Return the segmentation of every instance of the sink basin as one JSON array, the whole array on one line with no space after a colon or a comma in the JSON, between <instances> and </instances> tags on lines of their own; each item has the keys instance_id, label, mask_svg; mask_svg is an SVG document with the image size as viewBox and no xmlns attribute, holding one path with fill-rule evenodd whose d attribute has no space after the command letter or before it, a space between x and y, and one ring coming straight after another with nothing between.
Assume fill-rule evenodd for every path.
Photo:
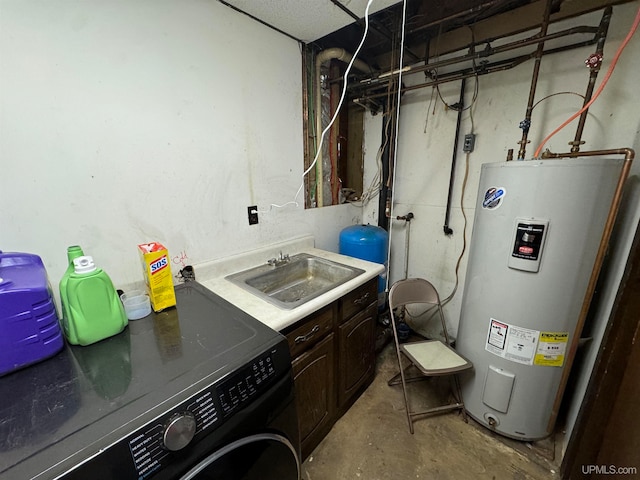
<instances>
[{"instance_id":1,"label":"sink basin","mask_svg":"<svg viewBox=\"0 0 640 480\"><path fill-rule=\"evenodd\" d=\"M309 254L302 253L292 256L287 262L277 266L266 264L227 276L226 279L243 288L249 292L281 308L292 309L339 286L363 273L364 270L356 268Z\"/></svg>"}]
</instances>

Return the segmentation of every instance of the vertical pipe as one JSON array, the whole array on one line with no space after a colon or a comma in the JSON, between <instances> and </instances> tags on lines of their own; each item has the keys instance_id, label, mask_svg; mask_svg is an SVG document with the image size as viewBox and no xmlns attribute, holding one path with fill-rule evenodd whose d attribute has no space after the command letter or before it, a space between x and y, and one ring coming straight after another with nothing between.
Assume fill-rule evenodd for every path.
<instances>
[{"instance_id":1,"label":"vertical pipe","mask_svg":"<svg viewBox=\"0 0 640 480\"><path fill-rule=\"evenodd\" d=\"M526 153L526 145L528 142L528 134L531 122L531 117L541 61L544 50L544 42L540 42L538 45L535 56L535 61L526 113L524 120L520 122L520 127L523 131L522 137L519 143L520 147L517 159L523 161ZM547 0L540 31L539 37L544 37L547 33L549 23L552 0Z\"/></svg>"},{"instance_id":2,"label":"vertical pipe","mask_svg":"<svg viewBox=\"0 0 640 480\"><path fill-rule=\"evenodd\" d=\"M341 113L336 118L328 133L328 144L330 168L329 176L330 180L331 201L331 205L335 205L339 203L339 193L340 189L338 171L338 154L339 156L338 145L339 132L342 122ZM332 83L329 87L329 95L330 115L336 112L341 92L340 84ZM336 78L340 75L340 71L335 62L331 62L329 66L330 78ZM344 82L348 81L345 77Z\"/></svg>"},{"instance_id":3,"label":"vertical pipe","mask_svg":"<svg viewBox=\"0 0 640 480\"><path fill-rule=\"evenodd\" d=\"M462 112L464 108L464 97L465 93L466 79L462 77L460 95L458 105L458 111L452 156L451 169L448 194L445 215L445 219L443 229L445 235L449 235L453 234L453 230L449 226L449 221L454 182L455 178L455 168L457 159L457 155Z\"/></svg>"},{"instance_id":4,"label":"vertical pipe","mask_svg":"<svg viewBox=\"0 0 640 480\"><path fill-rule=\"evenodd\" d=\"M303 104L303 122L305 135L303 139L305 156L304 167L305 172L308 168L312 158L315 153L315 149L312 150L310 145L314 136L312 132L313 125L310 121L310 117L314 118L311 105L309 101L309 96L313 95L312 90L313 83L309 83L309 49L306 47L302 47L302 68L303 94L302 98ZM305 208L310 208L312 204L311 199L312 198L310 185L311 185L310 179L308 175L304 175Z\"/></svg>"},{"instance_id":5,"label":"vertical pipe","mask_svg":"<svg viewBox=\"0 0 640 480\"><path fill-rule=\"evenodd\" d=\"M378 225L389 232L391 224L389 220L391 212L391 206L393 193L392 189L394 172L392 159L395 157L395 137L396 131L395 124L397 117L396 108L399 108L399 94L396 99L396 83L399 79L394 76L390 76L388 81L387 92L387 100L384 112L388 114L387 121L390 125L388 130L389 134L389 138L382 155L383 172L382 181L382 187L380 195L378 221ZM392 39L392 47L391 51L392 55L390 65L395 65L397 56L396 48L397 46L397 37L394 35ZM383 120L383 133L382 137L384 140L386 126ZM388 284L389 274L387 277L387 286ZM389 241L389 252L391 243Z\"/></svg>"},{"instance_id":6,"label":"vertical pipe","mask_svg":"<svg viewBox=\"0 0 640 480\"><path fill-rule=\"evenodd\" d=\"M390 158L390 142L387 142L381 155L382 171L381 186L378 207L378 225L388 231L389 224L389 220L385 213L387 198L390 194L390 190L388 186ZM386 104L383 110L383 118L381 134L381 138L384 139L386 134L387 122L391 122L391 112Z\"/></svg>"},{"instance_id":7,"label":"vertical pipe","mask_svg":"<svg viewBox=\"0 0 640 480\"><path fill-rule=\"evenodd\" d=\"M598 30L597 37L596 52L587 59L587 65L591 70L588 84L584 99L583 107L589 103L592 97L597 77L600 69L604 46L609 26L612 13L612 7L608 6L604 11ZM584 142L581 140L588 112L588 108L582 112L580 116L574 139L574 141L569 143L572 145L571 152L574 153L579 152L580 147ZM594 64L589 63L593 58Z\"/></svg>"}]
</instances>

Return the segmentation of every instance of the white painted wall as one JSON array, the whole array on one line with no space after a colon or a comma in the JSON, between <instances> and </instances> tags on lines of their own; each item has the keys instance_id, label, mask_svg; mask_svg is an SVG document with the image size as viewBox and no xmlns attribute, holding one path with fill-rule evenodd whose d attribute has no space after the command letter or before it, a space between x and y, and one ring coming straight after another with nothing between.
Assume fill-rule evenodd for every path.
<instances>
[{"instance_id":1,"label":"white painted wall","mask_svg":"<svg viewBox=\"0 0 640 480\"><path fill-rule=\"evenodd\" d=\"M317 247L337 252L339 230L360 220L360 210L348 205L305 211L302 205L270 210L270 205L293 201L303 171L301 57L298 43L212 0L138 0L132 1L0 0L0 230L0 250L36 253L42 257L55 288L66 267L66 246L79 243L121 288L143 281L136 245L154 240L165 244L174 260L174 273L185 264L198 264L305 234L315 235ZM248 226L247 206L258 204L260 224Z\"/></svg>"},{"instance_id":2,"label":"white painted wall","mask_svg":"<svg viewBox=\"0 0 640 480\"><path fill-rule=\"evenodd\" d=\"M149 241L163 241L174 258L174 271L183 263L199 264L296 236L313 233L318 247L337 252L339 231L346 225L377 222L377 200L363 209L344 205L304 211L302 206L269 210L269 204L291 202L300 184L303 164L300 53L297 43L211 0L66 1L0 0L0 211L0 250L36 253L42 257L55 287L66 266L66 246L78 243L104 267L119 287L142 281L135 245ZM465 163L460 150L450 225L456 233L448 238L442 232L456 114L437 101L430 106L431 90L408 92L402 102L394 215L413 212L409 275L429 277L446 297L455 285L454 266L463 244L460 192ZM468 219L467 239L471 233L480 164L504 160L508 148L517 150L533 66L531 62L509 71L481 77L475 110L476 149L470 156L468 185L463 201ZM640 42L636 36L624 53L605 92L591 110L585 133L585 150L629 146L640 150L640 121L634 103L640 66ZM582 62L594 48L589 47L543 59L537 98L563 90L584 91L589 74ZM618 235L599 316L606 317L615 294L634 228L639 216L637 197L631 194ZM529 156L543 137L580 106L580 98L560 95L543 103L534 111ZM640 1L616 7L605 53L605 68L628 29ZM381 116L367 118L365 185L369 182L380 138ZM391 282L402 276L404 265L404 224L393 222L391 268ZM460 267L460 289L446 309L452 332L456 333L467 257ZM571 126L548 144L553 151L565 151L575 131ZM458 100L458 84L442 86L441 93L450 104ZM248 226L246 206L258 204L260 225ZM463 117L462 134L471 131L468 111ZM583 374L575 390L585 389L587 377ZM640 169L636 161L633 182L637 186ZM575 401L570 415L575 416L580 401Z\"/></svg>"},{"instance_id":3,"label":"white painted wall","mask_svg":"<svg viewBox=\"0 0 640 480\"><path fill-rule=\"evenodd\" d=\"M461 186L465 168L465 156L460 140L450 223L455 233L449 238L442 233L457 113L446 108L437 98L431 103L431 88L407 92L402 99L393 215L403 215L411 210L416 215L411 227L409 258L409 277L421 276L430 279L445 298L453 290L455 283L455 264L463 245L463 218L460 206ZM469 175L463 203L467 217L466 242L470 241L481 163L504 161L510 147L517 157L521 132L517 125L524 118L533 68L532 60L511 70L480 77L478 98L473 109L476 138L475 150L469 157ZM587 142L581 150L589 150L630 147L640 152L640 117L637 110L637 79L640 72L640 32L636 34L624 52L605 90L590 110L583 138ZM585 391L600 339L610 313L640 213L640 160L635 160L626 198L611 250L593 326L594 341L585 349L583 362L577 366L574 388L569 394L570 403L567 414L567 431L572 428ZM583 94L586 88L589 72L583 62L596 47L584 48L543 58L535 100L560 91L572 91ZM534 109L526 158L531 157L542 139L582 106L582 99L572 94L551 97ZM598 86L610 62L630 27L640 2L615 6L606 44L603 68L598 78ZM392 221L390 283L404 276L404 223ZM460 285L454 298L444 309L454 336L457 331L467 257L465 253L460 268ZM575 122L552 138L546 147L555 152L567 152L575 134ZM441 86L441 95L450 104L458 101L460 86L458 82ZM598 25L601 16L599 12L552 27L561 28L581 24ZM367 134L380 138L380 117L367 116ZM462 116L461 137L472 131L470 114L468 110ZM378 218L376 202L367 207L363 218ZM407 85L423 81L422 74L403 78ZM473 79L467 82L467 106L472 98ZM367 151L367 165L373 165L372 152ZM376 144L369 137L367 143Z\"/></svg>"}]
</instances>

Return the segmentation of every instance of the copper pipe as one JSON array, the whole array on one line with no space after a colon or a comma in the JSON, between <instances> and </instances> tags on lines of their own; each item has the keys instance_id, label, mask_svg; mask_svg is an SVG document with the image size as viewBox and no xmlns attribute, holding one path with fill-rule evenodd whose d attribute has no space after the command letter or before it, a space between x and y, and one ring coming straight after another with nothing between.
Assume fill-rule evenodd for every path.
<instances>
[{"instance_id":1,"label":"copper pipe","mask_svg":"<svg viewBox=\"0 0 640 480\"><path fill-rule=\"evenodd\" d=\"M402 93L409 91L425 88L450 82L488 74L511 69L519 65L532 58L533 54L529 54L497 62L475 69L469 68L443 75L434 80L419 84L408 86L402 88ZM385 93L370 94L366 94L353 100L355 102L362 102L363 100L384 97L389 94ZM555 53L558 51L563 51L569 48L575 48L576 44L566 47L560 47L551 51L546 52L545 54Z\"/></svg>"},{"instance_id":2,"label":"copper pipe","mask_svg":"<svg viewBox=\"0 0 640 480\"><path fill-rule=\"evenodd\" d=\"M578 344L596 286L597 280L600 273L620 205L625 183L629 173L635 154L634 150L630 148L563 153L558 154L547 151L542 154L542 158L570 158L611 155L624 155L624 161L606 221L594 264L580 312L568 352L565 358L565 364L560 383L555 399L547 428L547 434L552 432L559 412L560 406L571 368L577 350Z\"/></svg>"},{"instance_id":3,"label":"copper pipe","mask_svg":"<svg viewBox=\"0 0 640 480\"><path fill-rule=\"evenodd\" d=\"M535 53L524 55L482 66L476 69L469 68L452 72L448 74L440 76L435 80L402 88L402 93L413 90L429 87L476 76L484 75L497 72L511 69L531 59ZM591 45L593 44L593 39L544 51L545 55L552 54ZM387 97L387 93L379 93L377 94L364 95L353 100L356 103L362 103L366 100L383 97Z\"/></svg>"},{"instance_id":4,"label":"copper pipe","mask_svg":"<svg viewBox=\"0 0 640 480\"><path fill-rule=\"evenodd\" d=\"M478 60L500 53L504 53L516 49L538 44L572 35L592 33L595 35L598 31L598 27L579 26L542 36L536 35L529 38L516 41L496 47L492 47L485 41L486 47L482 50L452 58L429 63L424 65L405 67L403 74L408 75L435 69L460 63L467 61ZM395 77L399 74L398 70L393 70L388 72L384 72L376 76L360 80L360 83L374 84L387 81L389 77ZM589 44L594 43L595 39L587 43ZM499 37L494 40L496 40L505 37Z\"/></svg>"},{"instance_id":5,"label":"copper pipe","mask_svg":"<svg viewBox=\"0 0 640 480\"><path fill-rule=\"evenodd\" d=\"M528 134L530 127L533 107L541 62L544 51L544 42L540 42L537 47L531 84L526 110L525 119L519 124L522 129L522 137L519 143L520 145L517 160L524 160L526 152L526 146L528 142ZM543 37L547 34L550 18L552 0L547 0L544 13L539 36Z\"/></svg>"},{"instance_id":6,"label":"copper pipe","mask_svg":"<svg viewBox=\"0 0 640 480\"><path fill-rule=\"evenodd\" d=\"M604 11L600 24L597 36L598 40L596 46L596 50L595 55L603 56L604 46L607 35L612 13L612 7L608 6ZM569 144L572 145L571 152L578 152L582 143L583 145L582 136L588 113L588 108L582 112L580 116L574 139L575 140ZM600 69L600 64L592 68L590 73L589 80L584 100L583 107L589 103L592 97L597 77Z\"/></svg>"}]
</instances>

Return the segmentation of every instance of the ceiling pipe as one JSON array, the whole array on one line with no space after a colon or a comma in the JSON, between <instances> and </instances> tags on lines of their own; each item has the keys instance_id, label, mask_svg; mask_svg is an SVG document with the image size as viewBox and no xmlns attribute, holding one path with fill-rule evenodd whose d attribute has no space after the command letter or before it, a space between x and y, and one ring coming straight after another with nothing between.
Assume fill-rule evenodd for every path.
<instances>
[{"instance_id":1,"label":"ceiling pipe","mask_svg":"<svg viewBox=\"0 0 640 480\"><path fill-rule=\"evenodd\" d=\"M473 60L480 60L488 57L492 55L546 42L571 35L589 33L594 34L598 34L598 27L578 26L543 36L536 35L526 39L516 41L496 47L491 47L488 41L481 43L486 43L486 47L482 50L452 58L438 61L423 65L405 66L402 70L404 74L412 74L422 72ZM380 82L391 76L397 76L401 71L396 69L374 76L360 80L360 84L372 84ZM492 40L498 40L500 37ZM594 43L594 40L588 43Z\"/></svg>"},{"instance_id":2,"label":"ceiling pipe","mask_svg":"<svg viewBox=\"0 0 640 480\"><path fill-rule=\"evenodd\" d=\"M353 55L342 48L329 48L318 53L315 60L315 93L316 115L316 128L317 148L321 149L320 141L320 137L322 130L322 101L321 78L321 66L326 62L333 60L339 60L348 63L353 59ZM322 154L320 154L316 163L316 173L317 177L316 186L316 202L318 207L324 206L323 195L323 167ZM354 59L352 66L364 73L370 73L372 70L370 66L359 59Z\"/></svg>"},{"instance_id":3,"label":"ceiling pipe","mask_svg":"<svg viewBox=\"0 0 640 480\"><path fill-rule=\"evenodd\" d=\"M482 64L474 69L472 68L461 69L454 72L439 75L437 79L414 85L403 87L402 92L435 86L464 78L468 78L511 69L529 60L534 57L535 52L529 54L523 55L500 61L488 64ZM589 40L578 42L544 51L544 55L552 54L592 45L598 40L595 38ZM364 93L359 97L353 100L357 102L383 97L387 95L386 93L374 93L368 94ZM469 56L464 54L464 58L453 63L458 63L464 60L469 60ZM375 85L368 85L365 89L372 89ZM415 69L407 74L416 73ZM425 67L417 67L424 71Z\"/></svg>"}]
</instances>

